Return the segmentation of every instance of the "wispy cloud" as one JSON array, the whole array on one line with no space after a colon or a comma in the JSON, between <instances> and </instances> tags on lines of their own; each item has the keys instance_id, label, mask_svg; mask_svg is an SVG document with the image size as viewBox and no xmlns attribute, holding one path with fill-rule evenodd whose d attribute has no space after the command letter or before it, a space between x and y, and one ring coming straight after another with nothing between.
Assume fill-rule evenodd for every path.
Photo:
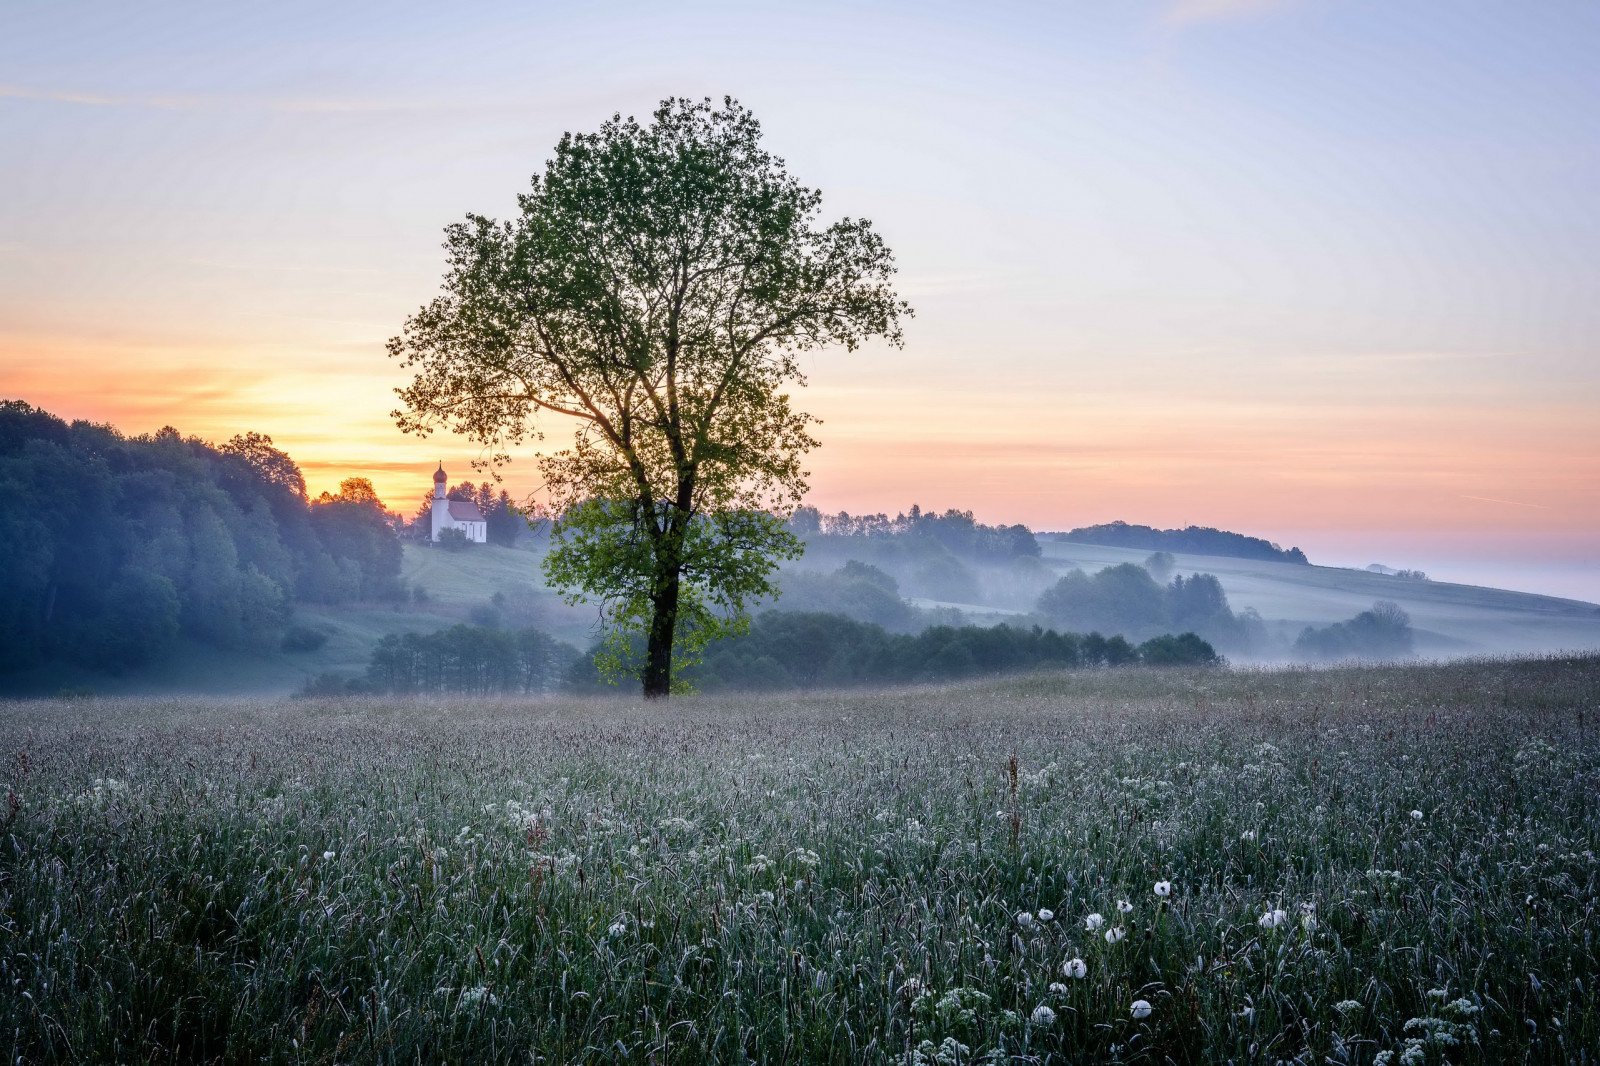
<instances>
[{"instance_id":1,"label":"wispy cloud","mask_svg":"<svg viewBox=\"0 0 1600 1066\"><path fill-rule=\"evenodd\" d=\"M1500 504L1511 506L1548 510L1553 509L1546 505L1471 495L1463 494L1461 498L1470 500Z\"/></svg>"},{"instance_id":2,"label":"wispy cloud","mask_svg":"<svg viewBox=\"0 0 1600 1066\"><path fill-rule=\"evenodd\" d=\"M26 100L84 106L180 111L240 109L286 113L321 114L407 112L444 109L456 105L403 100L252 97L219 94L213 95L103 92L45 88L0 84L0 99Z\"/></svg>"},{"instance_id":3,"label":"wispy cloud","mask_svg":"<svg viewBox=\"0 0 1600 1066\"><path fill-rule=\"evenodd\" d=\"M1200 24L1244 19L1273 13L1289 6L1294 0L1170 0L1161 17L1162 24L1174 28Z\"/></svg>"}]
</instances>

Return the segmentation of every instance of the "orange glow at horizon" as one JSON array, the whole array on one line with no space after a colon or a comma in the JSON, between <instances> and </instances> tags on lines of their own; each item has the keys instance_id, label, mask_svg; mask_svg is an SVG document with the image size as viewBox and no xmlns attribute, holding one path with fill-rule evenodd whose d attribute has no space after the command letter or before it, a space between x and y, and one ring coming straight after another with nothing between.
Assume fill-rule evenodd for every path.
<instances>
[{"instance_id":1,"label":"orange glow at horizon","mask_svg":"<svg viewBox=\"0 0 1600 1066\"><path fill-rule=\"evenodd\" d=\"M1578 5L1437 12L1405 5L1225 4L981 5L906 13L882 6L676 4L670 18L642 8L491 3L465 21L443 8L241 5L85 5L70 0L8 11L0 70L0 395L137 434L173 427L214 442L251 429L268 435L300 464L314 493L365 475L393 510L411 511L441 459L453 480L481 480L470 440L400 435L389 415L407 378L383 344L440 287L442 228L469 212L505 219L564 132L590 130L612 112L645 116L666 96L736 95L760 117L767 147L822 196L823 219L868 218L897 256L899 292L916 308L903 347L807 353L797 406L822 418L809 501L828 511L970 508L981 519L1049 530L1108 521L1226 527L1319 553L1318 544L1471 545L1483 558L1533 562L1552 554L1600 576L1600 165L1590 120L1600 109L1593 17ZM536 488L531 449L503 472L514 495ZM561 448L571 428L550 420L545 447Z\"/></svg>"},{"instance_id":2,"label":"orange glow at horizon","mask_svg":"<svg viewBox=\"0 0 1600 1066\"><path fill-rule=\"evenodd\" d=\"M822 418L821 447L810 455L811 503L826 511L893 512L909 507L973 509L981 519L1056 530L1118 518L1161 526L1214 525L1278 539L1278 531L1331 535L1385 530L1469 534L1512 547L1528 536L1590 543L1600 522L1600 428L1586 404L1392 401L1344 396L1248 399L1195 395L1191 384L1162 393L1072 386L1009 390L991 381L989 391L909 390L886 385L822 386L802 390L796 399ZM315 359L260 363L252 355L213 350L200 364L184 354L127 359L139 346L53 345L38 340L11 346L0 390L62 416L109 423L131 436L172 424L182 433L217 442L250 429L268 434L301 465L313 495L350 476L368 477L391 508L406 513L430 490L429 472L442 459L453 481L483 479L470 463L481 454L473 443L441 433L422 440L400 434L388 416L403 377L374 342L365 370L342 361L317 368ZM503 471L512 494L524 497L537 481L531 449ZM568 426L547 421L547 446L558 447ZM848 369L822 367L820 376L843 376Z\"/></svg>"}]
</instances>

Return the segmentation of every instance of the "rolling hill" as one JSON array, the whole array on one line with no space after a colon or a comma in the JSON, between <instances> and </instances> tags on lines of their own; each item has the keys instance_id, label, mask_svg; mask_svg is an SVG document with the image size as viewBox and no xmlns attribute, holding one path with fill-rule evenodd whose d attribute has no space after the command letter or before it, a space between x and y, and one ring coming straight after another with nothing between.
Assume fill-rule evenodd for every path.
<instances>
[{"instance_id":1,"label":"rolling hill","mask_svg":"<svg viewBox=\"0 0 1600 1066\"><path fill-rule=\"evenodd\" d=\"M1419 656L1437 657L1600 648L1600 606L1580 601L1506 590L1431 581L1417 581L1360 570L1293 563L1174 553L1177 573L1209 572L1219 579L1234 609L1255 608L1275 634L1291 637L1306 625L1322 625L1349 618L1378 600L1393 600L1411 615ZM1090 572L1121 563L1143 563L1149 551L1076 543L1040 536L1044 562L1062 573L1076 566Z\"/></svg>"},{"instance_id":2,"label":"rolling hill","mask_svg":"<svg viewBox=\"0 0 1600 1066\"><path fill-rule=\"evenodd\" d=\"M492 607L508 626L534 625L575 646L584 647L596 637L594 610L567 606L541 582L538 551L487 546L452 553L409 542L404 549L403 580L426 591L425 600L400 605L300 606L295 621L326 633L327 641L313 652L229 651L189 644L168 661L120 678L65 669L37 672L8 685L10 694L39 696L86 690L102 695L206 694L211 695L284 694L323 673L361 674L374 644L386 634L428 631L481 617ZM1287 644L1305 625L1323 625L1350 617L1378 600L1394 600L1412 616L1419 656L1434 658L1600 648L1600 606L1579 601L1497 589L1400 578L1359 570L1216 556L1175 554L1177 573L1214 573L1235 609L1254 608L1265 618L1276 643ZM1076 566L1090 572L1124 562L1142 563L1148 551L1061 541L1042 534L1043 563L1060 574ZM961 610L971 623L993 624L1016 619L1022 612L989 605L941 603Z\"/></svg>"}]
</instances>

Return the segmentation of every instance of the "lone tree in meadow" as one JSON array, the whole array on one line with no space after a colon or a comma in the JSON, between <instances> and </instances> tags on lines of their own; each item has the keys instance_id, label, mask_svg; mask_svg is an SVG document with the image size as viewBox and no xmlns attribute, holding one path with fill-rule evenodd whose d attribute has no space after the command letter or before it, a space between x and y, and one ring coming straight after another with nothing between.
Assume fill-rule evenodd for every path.
<instances>
[{"instance_id":1,"label":"lone tree in meadow","mask_svg":"<svg viewBox=\"0 0 1600 1066\"><path fill-rule=\"evenodd\" d=\"M472 215L445 231L449 263L441 295L410 318L388 351L416 374L395 417L402 430L423 434L440 425L482 443L498 465L519 442L539 438L552 415L573 426L571 444L538 460L556 522L544 573L571 601L598 600L612 631L606 665L621 669L635 633L645 637L641 678L645 697L666 697L675 669L715 637L747 625L746 603L774 591L771 577L779 560L798 557L803 546L783 525L807 487L802 455L817 443L785 390L804 383L799 354L832 344L851 350L873 336L901 343L900 319L912 311L892 289L893 255L866 219L820 220L820 193L801 184L762 146L759 122L739 103L668 99L645 125L616 115L593 134L566 134L508 222Z\"/></svg>"}]
</instances>

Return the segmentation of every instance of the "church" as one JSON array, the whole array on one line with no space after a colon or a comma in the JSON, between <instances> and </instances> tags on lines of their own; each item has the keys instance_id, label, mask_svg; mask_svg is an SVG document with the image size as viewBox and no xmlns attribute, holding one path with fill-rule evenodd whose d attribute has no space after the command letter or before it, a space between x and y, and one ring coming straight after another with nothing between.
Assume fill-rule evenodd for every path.
<instances>
[{"instance_id":1,"label":"church","mask_svg":"<svg viewBox=\"0 0 1600 1066\"><path fill-rule=\"evenodd\" d=\"M449 529L459 529L470 542L482 544L487 541L486 520L477 504L470 501L449 500L447 496L447 475L441 464L433 476L434 486L431 519L431 540L438 541L442 531Z\"/></svg>"}]
</instances>

